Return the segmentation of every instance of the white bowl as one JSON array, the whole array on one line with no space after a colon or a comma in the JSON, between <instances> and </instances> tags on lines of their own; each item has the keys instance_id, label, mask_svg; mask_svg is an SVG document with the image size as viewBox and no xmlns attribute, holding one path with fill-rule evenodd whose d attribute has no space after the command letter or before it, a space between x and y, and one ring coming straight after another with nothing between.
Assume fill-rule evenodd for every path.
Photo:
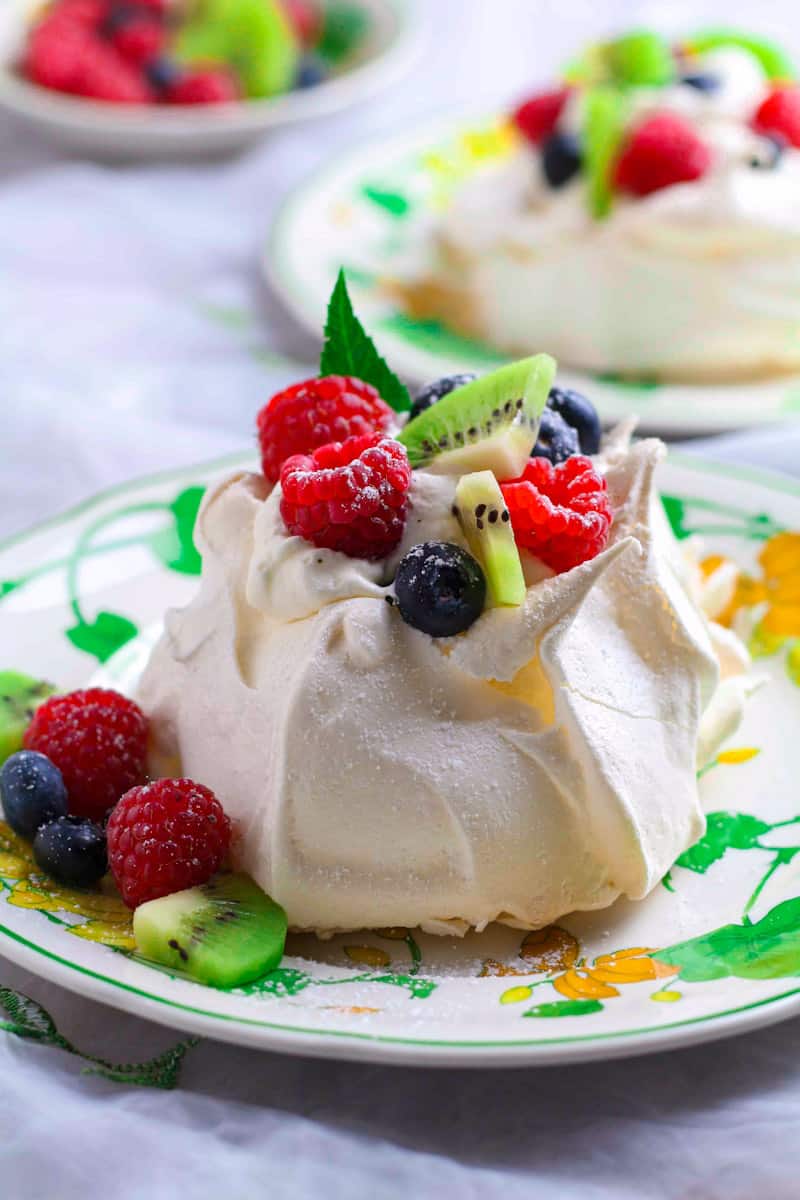
<instances>
[{"instance_id":1,"label":"white bowl","mask_svg":"<svg viewBox=\"0 0 800 1200\"><path fill-rule=\"evenodd\" d=\"M417 0L358 0L370 18L369 31L351 66L315 87L264 100L254 100L221 105L175 107L118 105L69 96L31 84L15 70L32 13L41 5L35 0L0 0L0 107L14 113L58 146L81 153L115 159L170 158L199 158L240 151L274 129L334 112L363 99L403 74L409 68L422 44L422 27Z\"/></svg>"}]
</instances>

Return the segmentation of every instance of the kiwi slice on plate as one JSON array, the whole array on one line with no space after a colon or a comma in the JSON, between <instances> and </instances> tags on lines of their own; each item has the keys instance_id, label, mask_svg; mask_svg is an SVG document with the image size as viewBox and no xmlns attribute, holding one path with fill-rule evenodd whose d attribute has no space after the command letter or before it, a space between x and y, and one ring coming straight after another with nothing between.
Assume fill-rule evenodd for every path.
<instances>
[{"instance_id":1,"label":"kiwi slice on plate","mask_svg":"<svg viewBox=\"0 0 800 1200\"><path fill-rule=\"evenodd\" d=\"M287 919L284 910L261 890L247 874L219 874L206 884L141 904L135 911L133 925L138 950L143 957L177 970L201 983L224 988L238 987L259 978L279 965L283 954L287 929Z\"/></svg>"},{"instance_id":2,"label":"kiwi slice on plate","mask_svg":"<svg viewBox=\"0 0 800 1200\"><path fill-rule=\"evenodd\" d=\"M556 362L547 354L539 354L504 367L453 391L408 423L399 434L399 439L406 447L411 465L444 474L463 474L480 470L490 470L501 480L515 478L520 475L536 441L539 418L545 406L556 368Z\"/></svg>"},{"instance_id":3,"label":"kiwi slice on plate","mask_svg":"<svg viewBox=\"0 0 800 1200\"><path fill-rule=\"evenodd\" d=\"M686 45L690 51L700 54L722 48L739 48L751 54L761 66L767 78L771 80L788 81L796 79L797 73L793 63L782 47L773 42L729 29L709 29L697 33L686 39Z\"/></svg>"},{"instance_id":4,"label":"kiwi slice on plate","mask_svg":"<svg viewBox=\"0 0 800 1200\"><path fill-rule=\"evenodd\" d=\"M455 498L459 521L473 555L482 564L487 583L489 607L522 605L526 595L525 580L509 514L499 484L491 471L481 471L464 475L457 486Z\"/></svg>"},{"instance_id":5,"label":"kiwi slice on plate","mask_svg":"<svg viewBox=\"0 0 800 1200\"><path fill-rule=\"evenodd\" d=\"M11 670L0 671L0 765L11 755L22 748L24 733L31 721L37 707L58 690L51 684Z\"/></svg>"}]
</instances>

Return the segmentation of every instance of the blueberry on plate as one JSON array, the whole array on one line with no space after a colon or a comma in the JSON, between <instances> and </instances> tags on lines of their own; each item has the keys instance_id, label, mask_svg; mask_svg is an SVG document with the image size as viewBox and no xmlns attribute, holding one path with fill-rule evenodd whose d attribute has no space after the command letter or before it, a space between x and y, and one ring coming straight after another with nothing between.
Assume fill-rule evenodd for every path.
<instances>
[{"instance_id":1,"label":"blueberry on plate","mask_svg":"<svg viewBox=\"0 0 800 1200\"><path fill-rule=\"evenodd\" d=\"M158 93L164 93L170 90L179 80L183 71L177 62L165 57L157 57L147 62L143 69L150 86Z\"/></svg>"},{"instance_id":2,"label":"blueberry on plate","mask_svg":"<svg viewBox=\"0 0 800 1200\"><path fill-rule=\"evenodd\" d=\"M39 828L33 842L33 855L38 866L57 882L65 886L82 888L94 885L104 876L108 869L106 839L104 831L90 819L73 816L62 816Z\"/></svg>"},{"instance_id":3,"label":"blueberry on plate","mask_svg":"<svg viewBox=\"0 0 800 1200\"><path fill-rule=\"evenodd\" d=\"M469 628L483 611L487 586L483 570L474 557L461 547L451 543L426 542L413 547L400 562L395 580L395 597L402 618L407 624L433 637L451 637Z\"/></svg>"},{"instance_id":4,"label":"blueberry on plate","mask_svg":"<svg viewBox=\"0 0 800 1200\"><path fill-rule=\"evenodd\" d=\"M766 170L773 170L780 164L787 146L785 139L779 135L764 135L760 140L759 150L750 159L750 166L755 169Z\"/></svg>"},{"instance_id":5,"label":"blueberry on plate","mask_svg":"<svg viewBox=\"0 0 800 1200\"><path fill-rule=\"evenodd\" d=\"M537 441L531 453L532 457L545 457L554 465L565 461L570 457L581 452L580 442L577 431L556 411L546 407L541 415Z\"/></svg>"},{"instance_id":6,"label":"blueberry on plate","mask_svg":"<svg viewBox=\"0 0 800 1200\"><path fill-rule=\"evenodd\" d=\"M574 390L555 387L550 390L546 406L558 414L577 432L580 445L580 452L586 455L594 455L600 450L601 426L597 411L594 406L586 397Z\"/></svg>"},{"instance_id":7,"label":"blueberry on plate","mask_svg":"<svg viewBox=\"0 0 800 1200\"><path fill-rule=\"evenodd\" d=\"M478 377L473 373L467 372L441 378L428 385L416 394L409 415L409 421L415 418L445 396L458 388L474 381Z\"/></svg>"},{"instance_id":8,"label":"blueberry on plate","mask_svg":"<svg viewBox=\"0 0 800 1200\"><path fill-rule=\"evenodd\" d=\"M581 145L577 135L565 132L557 132L549 137L542 148L542 166L545 177L551 188L556 189L562 187L579 173L582 161Z\"/></svg>"},{"instance_id":9,"label":"blueberry on plate","mask_svg":"<svg viewBox=\"0 0 800 1200\"><path fill-rule=\"evenodd\" d=\"M722 80L720 76L711 72L694 72L683 75L680 82L683 84L703 93L711 94L719 90L722 85Z\"/></svg>"},{"instance_id":10,"label":"blueberry on plate","mask_svg":"<svg viewBox=\"0 0 800 1200\"><path fill-rule=\"evenodd\" d=\"M295 78L295 87L299 89L307 89L318 85L325 81L328 75L328 71L322 60L313 55L306 55L299 62Z\"/></svg>"},{"instance_id":11,"label":"blueberry on plate","mask_svg":"<svg viewBox=\"0 0 800 1200\"><path fill-rule=\"evenodd\" d=\"M7 823L17 834L31 840L41 825L64 815L68 812L68 796L61 772L45 755L34 751L22 750L8 757L0 772L0 799Z\"/></svg>"}]
</instances>

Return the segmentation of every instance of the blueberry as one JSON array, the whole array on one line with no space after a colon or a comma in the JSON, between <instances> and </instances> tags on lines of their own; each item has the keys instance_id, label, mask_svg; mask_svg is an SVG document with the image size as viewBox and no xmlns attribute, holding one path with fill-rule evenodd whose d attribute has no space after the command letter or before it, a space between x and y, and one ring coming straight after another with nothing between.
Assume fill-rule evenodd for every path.
<instances>
[{"instance_id":1,"label":"blueberry","mask_svg":"<svg viewBox=\"0 0 800 1200\"><path fill-rule=\"evenodd\" d=\"M582 156L580 141L573 133L557 132L550 136L544 144L542 151L542 165L545 177L549 185L556 190L570 181L581 170Z\"/></svg>"},{"instance_id":2,"label":"blueberry","mask_svg":"<svg viewBox=\"0 0 800 1200\"><path fill-rule=\"evenodd\" d=\"M555 465L582 451L577 431L567 423L559 413L546 407L541 416L537 441L531 453L531 457L544 457Z\"/></svg>"},{"instance_id":3,"label":"blueberry","mask_svg":"<svg viewBox=\"0 0 800 1200\"><path fill-rule=\"evenodd\" d=\"M305 89L313 87L325 81L328 75L328 71L324 63L318 58L312 55L307 55L301 59L297 69L294 86L299 89Z\"/></svg>"},{"instance_id":4,"label":"blueberry","mask_svg":"<svg viewBox=\"0 0 800 1200\"><path fill-rule=\"evenodd\" d=\"M33 844L33 855L38 866L57 882L69 887L90 887L99 881L108 870L105 832L90 819L71 816L62 816L38 829Z\"/></svg>"},{"instance_id":5,"label":"blueberry","mask_svg":"<svg viewBox=\"0 0 800 1200\"><path fill-rule=\"evenodd\" d=\"M551 388L546 405L561 416L577 432L580 445L580 452L586 455L594 455L600 450L601 426L597 411L592 403L581 394L572 389Z\"/></svg>"},{"instance_id":6,"label":"blueberry","mask_svg":"<svg viewBox=\"0 0 800 1200\"><path fill-rule=\"evenodd\" d=\"M681 78L681 82L685 85L705 93L712 93L718 91L722 85L722 81L720 76L710 72L698 72L686 74Z\"/></svg>"},{"instance_id":7,"label":"blueberry","mask_svg":"<svg viewBox=\"0 0 800 1200\"><path fill-rule=\"evenodd\" d=\"M467 372L441 378L428 385L416 394L409 415L409 420L412 420L445 396L458 388L474 381L478 377L473 373Z\"/></svg>"},{"instance_id":8,"label":"blueberry","mask_svg":"<svg viewBox=\"0 0 800 1200\"><path fill-rule=\"evenodd\" d=\"M451 637L469 628L483 611L486 595L486 580L481 566L467 551L456 545L447 543L427 542L413 547L400 562L395 580L395 594L401 617L407 624L433 637Z\"/></svg>"},{"instance_id":9,"label":"blueberry","mask_svg":"<svg viewBox=\"0 0 800 1200\"><path fill-rule=\"evenodd\" d=\"M151 60L144 65L144 73L151 86L158 92L166 92L177 83L182 74L181 67L175 62L165 57L160 57Z\"/></svg>"},{"instance_id":10,"label":"blueberry","mask_svg":"<svg viewBox=\"0 0 800 1200\"><path fill-rule=\"evenodd\" d=\"M32 839L41 825L66 814L68 809L67 791L60 770L44 755L34 751L22 750L10 756L0 771L0 798L7 822L15 832L25 838Z\"/></svg>"},{"instance_id":11,"label":"blueberry","mask_svg":"<svg viewBox=\"0 0 800 1200\"><path fill-rule=\"evenodd\" d=\"M772 170L778 166L782 159L787 146L786 140L779 135L766 135L761 139L764 148L750 158L750 166L755 169Z\"/></svg>"}]
</instances>

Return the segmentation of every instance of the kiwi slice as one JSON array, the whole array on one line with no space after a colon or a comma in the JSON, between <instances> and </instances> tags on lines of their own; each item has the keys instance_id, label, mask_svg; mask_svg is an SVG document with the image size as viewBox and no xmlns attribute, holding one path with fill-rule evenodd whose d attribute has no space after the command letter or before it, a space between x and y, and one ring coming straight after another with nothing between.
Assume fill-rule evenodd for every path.
<instances>
[{"instance_id":1,"label":"kiwi slice","mask_svg":"<svg viewBox=\"0 0 800 1200\"><path fill-rule=\"evenodd\" d=\"M598 219L606 217L612 209L614 196L613 183L614 169L625 132L628 107L624 97L618 90L611 87L595 87L587 90L585 101L583 127L584 160L589 207L593 216Z\"/></svg>"},{"instance_id":2,"label":"kiwi slice","mask_svg":"<svg viewBox=\"0 0 800 1200\"><path fill-rule=\"evenodd\" d=\"M292 86L299 56L297 42L280 0L194 0L175 38L174 53L180 62L194 64L223 63L235 69L247 98L262 98L286 92Z\"/></svg>"},{"instance_id":3,"label":"kiwi slice","mask_svg":"<svg viewBox=\"0 0 800 1200\"><path fill-rule=\"evenodd\" d=\"M720 48L734 47L747 51L758 61L768 79L784 81L794 80L797 74L794 65L789 57L780 46L767 40L745 34L734 30L714 29L699 32L685 40L690 51L700 54Z\"/></svg>"},{"instance_id":4,"label":"kiwi slice","mask_svg":"<svg viewBox=\"0 0 800 1200\"><path fill-rule=\"evenodd\" d=\"M556 370L556 362L547 354L539 354L504 367L453 391L408 423L398 436L406 447L411 465L444 474L461 474L486 469L502 480L516 478L522 471L536 441L538 425Z\"/></svg>"},{"instance_id":5,"label":"kiwi slice","mask_svg":"<svg viewBox=\"0 0 800 1200\"><path fill-rule=\"evenodd\" d=\"M463 475L456 489L455 502L459 521L473 555L482 565L487 583L487 603L489 607L518 606L525 601L526 589L521 562L508 512L501 489L494 474L488 470Z\"/></svg>"},{"instance_id":6,"label":"kiwi slice","mask_svg":"<svg viewBox=\"0 0 800 1200\"><path fill-rule=\"evenodd\" d=\"M623 36L607 45L607 52L613 81L628 86L662 86L670 82L676 74L674 55L668 42L658 34L641 30Z\"/></svg>"},{"instance_id":7,"label":"kiwi slice","mask_svg":"<svg viewBox=\"0 0 800 1200\"><path fill-rule=\"evenodd\" d=\"M285 911L264 893L248 875L227 873L216 876L206 884L142 904L134 913L133 928L138 950L146 958L177 970L200 982L222 988L232 988L251 982L278 966L283 955L287 928Z\"/></svg>"},{"instance_id":8,"label":"kiwi slice","mask_svg":"<svg viewBox=\"0 0 800 1200\"><path fill-rule=\"evenodd\" d=\"M11 755L22 748L24 734L34 715L36 708L46 699L58 690L51 684L11 670L0 671L0 766Z\"/></svg>"}]
</instances>

